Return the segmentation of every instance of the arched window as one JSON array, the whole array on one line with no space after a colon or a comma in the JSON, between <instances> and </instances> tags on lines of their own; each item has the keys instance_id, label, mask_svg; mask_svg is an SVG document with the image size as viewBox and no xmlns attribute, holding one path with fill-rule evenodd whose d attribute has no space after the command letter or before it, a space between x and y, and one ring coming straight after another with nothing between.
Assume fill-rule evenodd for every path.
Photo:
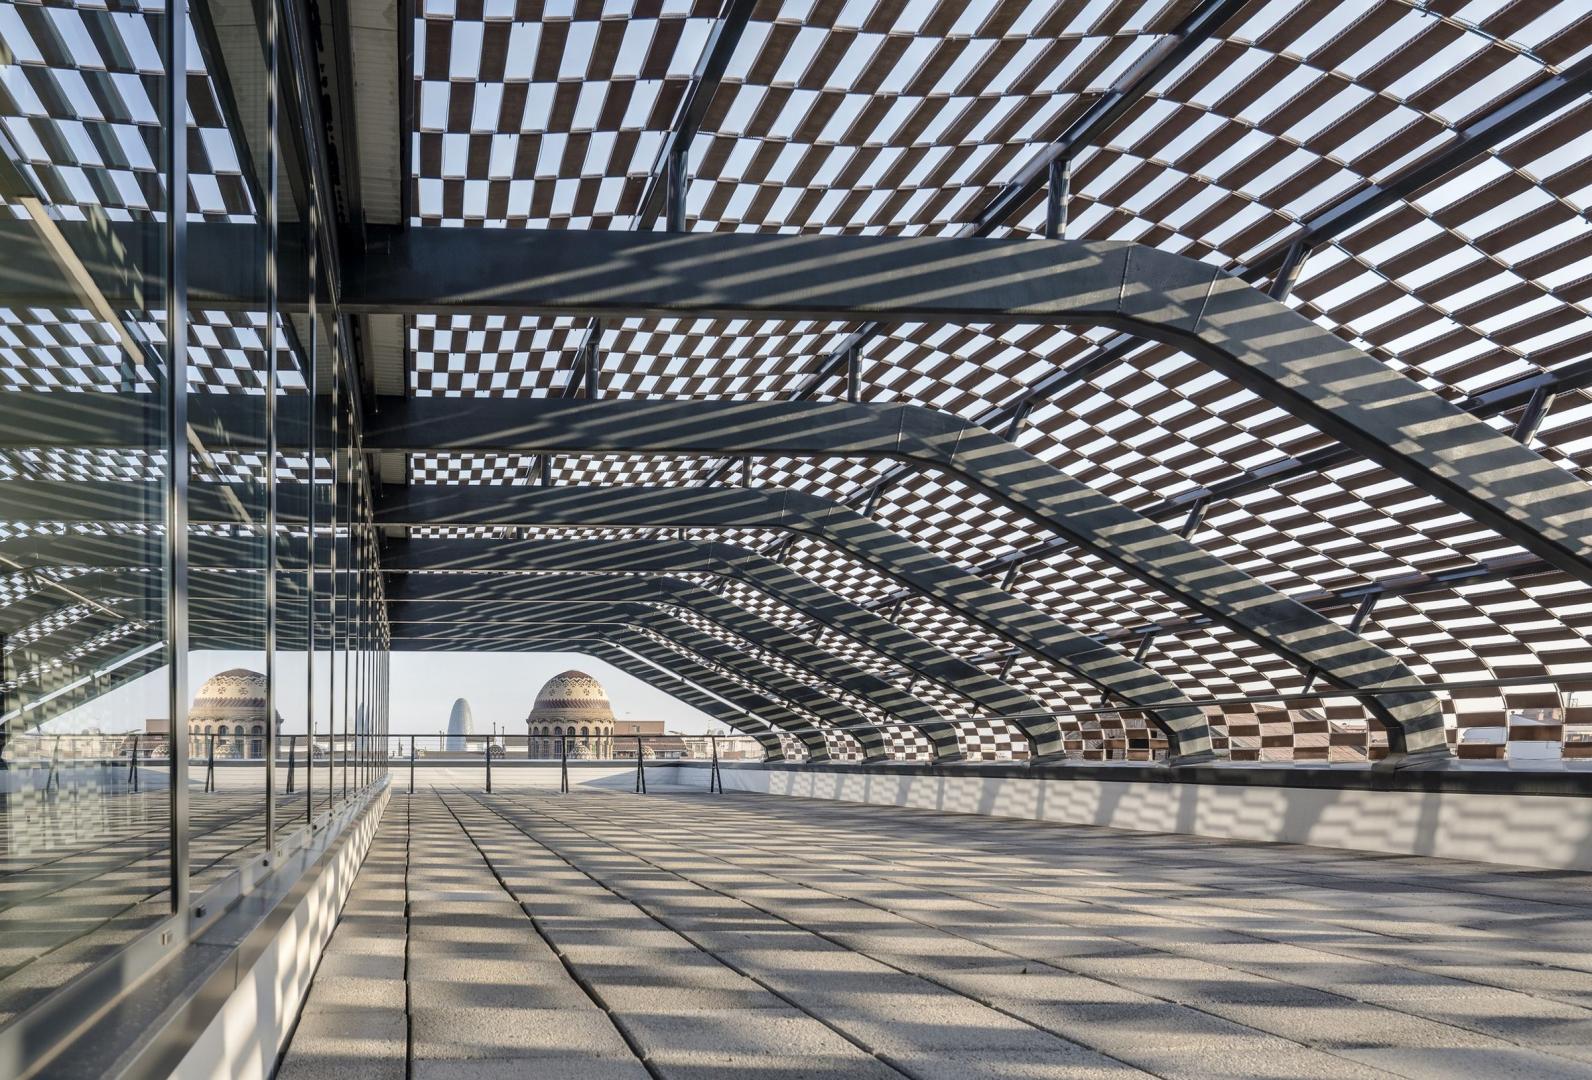
<instances>
[{"instance_id":1,"label":"arched window","mask_svg":"<svg viewBox=\"0 0 1592 1080\"><path fill-rule=\"evenodd\" d=\"M217 734L224 737L228 735L228 726L222 723L217 730Z\"/></svg>"},{"instance_id":2,"label":"arched window","mask_svg":"<svg viewBox=\"0 0 1592 1080\"><path fill-rule=\"evenodd\" d=\"M587 737L589 734L588 728L584 726L580 728L579 734L583 738Z\"/></svg>"},{"instance_id":3,"label":"arched window","mask_svg":"<svg viewBox=\"0 0 1592 1080\"><path fill-rule=\"evenodd\" d=\"M553 733L555 737L562 736L564 733L562 727L555 725L553 729Z\"/></svg>"}]
</instances>

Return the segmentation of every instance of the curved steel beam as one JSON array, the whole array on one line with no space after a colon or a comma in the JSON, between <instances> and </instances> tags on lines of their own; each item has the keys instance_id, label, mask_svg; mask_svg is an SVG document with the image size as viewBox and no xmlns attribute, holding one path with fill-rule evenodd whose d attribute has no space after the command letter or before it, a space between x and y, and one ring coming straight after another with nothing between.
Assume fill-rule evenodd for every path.
<instances>
[{"instance_id":1,"label":"curved steel beam","mask_svg":"<svg viewBox=\"0 0 1592 1080\"><path fill-rule=\"evenodd\" d=\"M410 575L394 579L387 597L396 622L406 621L405 609L419 602L429 602L426 621L444 622L462 608L484 612L484 618L517 620L513 603L551 601L565 604L596 601L654 604L687 609L811 672L814 676L855 693L908 726L921 730L935 748L936 760L953 760L962 754L955 726L891 683L694 584L669 578L628 576L585 576L578 574L492 575L451 573ZM846 720L847 724L868 722L858 713ZM901 711L894 707L904 700L910 707Z\"/></svg>"},{"instance_id":2,"label":"curved steel beam","mask_svg":"<svg viewBox=\"0 0 1592 1080\"><path fill-rule=\"evenodd\" d=\"M748 734L760 743L768 760L775 761L785 760L783 744L773 727L742 712L683 677L640 658L621 645L605 641L599 636L588 638L584 648L598 658L724 723L732 729ZM575 639L563 637L558 641L568 643Z\"/></svg>"},{"instance_id":3,"label":"curved steel beam","mask_svg":"<svg viewBox=\"0 0 1592 1080\"><path fill-rule=\"evenodd\" d=\"M720 674L627 628L611 627L594 628L583 634L534 635L507 643L502 634L488 632L469 646L475 651L520 651L528 649L567 651L600 644L628 658L623 664L615 661L610 654L599 657L698 708L725 723L757 736L755 725L762 725L762 734L772 734L776 729L789 727L808 750L810 761L829 760L828 746L812 724L791 712L748 693ZM391 648L402 651L453 651L459 647L457 634L441 639L395 636ZM683 686L697 688L690 696L674 684L660 683L658 668ZM760 716L763 711L782 715L782 720L771 724Z\"/></svg>"},{"instance_id":4,"label":"curved steel beam","mask_svg":"<svg viewBox=\"0 0 1592 1080\"><path fill-rule=\"evenodd\" d=\"M158 534L117 532L96 535L78 532L66 535L26 535L0 540L0 558L5 564L28 569L72 567L103 569L159 568L165 538ZM191 567L195 569L262 570L267 563L267 546L260 535L190 536ZM278 572L305 571L308 544L305 535L281 534L277 546ZM344 535L334 543L330 537L316 538L317 566L327 567L334 556L343 569L351 565L349 539Z\"/></svg>"},{"instance_id":5,"label":"curved steel beam","mask_svg":"<svg viewBox=\"0 0 1592 1080\"><path fill-rule=\"evenodd\" d=\"M955 654L826 589L774 560L731 544L704 541L638 540L407 539L391 541L383 551L383 570L586 571L609 573L708 573L741 581L994 715L1044 713L1047 707L1030 695L990 675ZM100 571L159 567L160 542L158 537L121 533L105 535L29 536L0 541L0 557L31 568L71 566ZM823 676L864 697L905 724L918 725L939 747L945 743L936 725L949 723L920 699L862 668L833 666L848 662L791 634L785 651L796 659L795 644L814 651L803 661L815 669L820 657L829 658ZM258 570L264 563L265 546L256 538L196 536L190 540L190 566L196 569ZM291 538L279 547L279 565L285 570L303 567L306 548L303 538ZM707 617L746 610L708 592L721 607L696 609ZM332 553L329 541L317 542L318 561L324 566ZM344 540L335 559L340 567L349 564ZM291 579L281 586L290 589L297 583ZM44 611L60 608L46 601Z\"/></svg>"},{"instance_id":6,"label":"curved steel beam","mask_svg":"<svg viewBox=\"0 0 1592 1080\"><path fill-rule=\"evenodd\" d=\"M410 539L395 541L382 553L384 570L515 571L554 571L643 574L700 573L733 578L754 588L997 716L1047 712L1045 704L945 649L815 583L771 558L732 544L702 540L556 539ZM879 680L893 704L879 703L886 711L905 717L911 707L927 708L886 680ZM926 722L939 718L931 713L917 718Z\"/></svg>"},{"instance_id":7,"label":"curved steel beam","mask_svg":"<svg viewBox=\"0 0 1592 1080\"><path fill-rule=\"evenodd\" d=\"M949 474L1054 530L1079 548L1123 570L1298 666L1352 692L1417 681L1405 665L1381 648L974 423L945 412L906 404L868 405L808 402L570 401L491 398L391 398L368 437L370 444L392 450L437 451L754 454L890 458ZM1391 756L1448 756L1441 706L1431 693L1367 695L1361 701L1388 730Z\"/></svg>"},{"instance_id":8,"label":"curved steel beam","mask_svg":"<svg viewBox=\"0 0 1592 1080\"><path fill-rule=\"evenodd\" d=\"M161 580L158 575L110 571L92 571L50 583L41 578L36 588L0 606L0 634L10 637L67 608L85 603L131 620L144 613L161 611ZM238 574L194 573L188 578L188 594L197 619L209 614L229 615L245 622L263 619L263 574L256 574L252 582ZM278 583L279 601L301 609L307 597L301 581L287 580ZM355 602L345 597L338 602L338 613L353 612ZM328 598L323 595L317 599L318 608L326 604ZM118 604L131 604L131 610L117 611Z\"/></svg>"},{"instance_id":9,"label":"curved steel beam","mask_svg":"<svg viewBox=\"0 0 1592 1080\"><path fill-rule=\"evenodd\" d=\"M690 609L719 626L786 657L792 663L825 680L852 691L906 725L921 733L932 746L935 760L947 762L963 758L956 727L909 694L899 691L893 684L833 654L694 584L668 579L658 579L664 591L666 605ZM879 753L885 753L883 733L869 722L854 738L871 752L871 738L879 737ZM903 699L910 704L898 711L884 708L882 703L899 704ZM797 683L798 690L811 690Z\"/></svg>"},{"instance_id":10,"label":"curved steel beam","mask_svg":"<svg viewBox=\"0 0 1592 1080\"><path fill-rule=\"evenodd\" d=\"M14 637L8 638L4 666L6 679L14 681L19 678L18 673L38 668L81 648L100 636L120 626L129 626L127 613L98 609L74 610L82 605L68 605L57 609L56 618L42 620L31 627L20 645Z\"/></svg>"},{"instance_id":11,"label":"curved steel beam","mask_svg":"<svg viewBox=\"0 0 1592 1080\"><path fill-rule=\"evenodd\" d=\"M342 310L349 314L422 312L633 317L867 320L943 323L1035 322L1108 327L1177 347L1574 577L1592 583L1592 491L1566 471L1239 279L1196 259L1129 243L1060 240L719 233L666 234L589 230L467 230L406 227L370 230L367 246L343 266ZM255 289L234 254L258 235L250 226L199 224L190 229L190 303L209 309L251 305ZM0 263L0 294L25 305L59 293L51 261L19 226L5 230L8 259ZM133 296L115 266L93 261L88 269L108 300ZM123 249L137 249L152 225L117 222ZM302 284L284 279L280 293L284 310L302 301ZM63 223L63 232L93 234L101 223ZM84 235L81 251L95 251L94 236Z\"/></svg>"},{"instance_id":12,"label":"curved steel beam","mask_svg":"<svg viewBox=\"0 0 1592 1080\"><path fill-rule=\"evenodd\" d=\"M1142 708L1169 738L1177 762L1212 757L1209 727L1203 713L1163 677L993 587L861 515L818 497L778 490L620 487L492 487L432 485L387 489L375 510L377 525L700 527L782 529L812 536L949 607L993 633L1075 674L1133 707ZM1052 758L1065 753L1055 720L1016 719L1036 759Z\"/></svg>"},{"instance_id":13,"label":"curved steel beam","mask_svg":"<svg viewBox=\"0 0 1592 1080\"><path fill-rule=\"evenodd\" d=\"M394 618L394 635L433 640L455 635L477 638L499 636L510 642L528 633L540 636L541 627L556 627L569 634L569 628L615 626L652 635L696 661L715 665L749 684L748 691L783 705L802 709L855 739L862 749L865 763L884 760L889 756L885 733L863 714L732 645L700 631L667 612L643 603L594 601L573 603L559 599L544 601L529 600L509 605L520 610L509 617L471 618L469 612L409 620L401 613Z\"/></svg>"},{"instance_id":14,"label":"curved steel beam","mask_svg":"<svg viewBox=\"0 0 1592 1080\"><path fill-rule=\"evenodd\" d=\"M1121 242L750 234L661 235L592 231L390 230L364 252L345 279L344 306L349 309L566 315L914 321L955 324L1017 321L1110 327L1176 347L1568 573L1592 583L1592 493L1584 482L1250 285L1197 259Z\"/></svg>"},{"instance_id":15,"label":"curved steel beam","mask_svg":"<svg viewBox=\"0 0 1592 1080\"><path fill-rule=\"evenodd\" d=\"M625 618L627 624L656 634L675 646L719 665L758 686L764 695L784 699L848 734L861 747L864 762L887 760L889 753L886 735L872 721L850 706L820 692L761 660L672 616L665 615L644 605L638 605L634 621ZM580 609L577 604L569 614L578 615Z\"/></svg>"},{"instance_id":16,"label":"curved steel beam","mask_svg":"<svg viewBox=\"0 0 1592 1080\"><path fill-rule=\"evenodd\" d=\"M135 632L125 636L86 645L69 657L58 658L59 662L49 666L20 672L7 696L7 707L19 707L41 699L68 686L119 658L136 652L141 648L152 643L148 634Z\"/></svg>"},{"instance_id":17,"label":"curved steel beam","mask_svg":"<svg viewBox=\"0 0 1592 1080\"><path fill-rule=\"evenodd\" d=\"M784 761L783 745L770 726L744 714L682 677L643 660L623 648L598 636L586 635L579 639L562 635L547 638L538 643L544 649L562 651L584 651L727 725L756 739L763 748L767 761ZM408 645L409 651L426 651L424 645ZM395 641L394 648L404 648Z\"/></svg>"},{"instance_id":18,"label":"curved steel beam","mask_svg":"<svg viewBox=\"0 0 1592 1080\"><path fill-rule=\"evenodd\" d=\"M603 627L601 634L640 658L677 674L747 714L793 734L804 744L811 760L829 760L829 749L818 724L761 692L749 689L690 655L662 644L635 630L619 626ZM473 631L440 630L433 634L424 633L394 634L394 648L401 641L409 642L442 640L468 642L472 651L520 651L526 647L498 629L479 624Z\"/></svg>"},{"instance_id":19,"label":"curved steel beam","mask_svg":"<svg viewBox=\"0 0 1592 1080\"><path fill-rule=\"evenodd\" d=\"M8 711L1 722L5 726L36 727L165 665L166 657L163 651L157 651L133 659L94 678L92 667L80 674L89 680L82 685L71 688L37 704L7 700Z\"/></svg>"}]
</instances>

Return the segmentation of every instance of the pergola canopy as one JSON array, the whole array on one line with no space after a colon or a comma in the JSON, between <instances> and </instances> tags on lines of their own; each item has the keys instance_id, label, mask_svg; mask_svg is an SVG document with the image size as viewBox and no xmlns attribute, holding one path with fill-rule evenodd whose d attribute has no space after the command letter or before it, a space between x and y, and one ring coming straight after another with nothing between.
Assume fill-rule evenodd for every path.
<instances>
[{"instance_id":1,"label":"pergola canopy","mask_svg":"<svg viewBox=\"0 0 1592 1080\"><path fill-rule=\"evenodd\" d=\"M993 432L1045 467L1366 643L1421 684L1450 728L1502 726L1523 711L1552 726L1579 721L1576 678L1592 679L1583 535L1592 372L1592 150L1592 15L1572 4L1208 2L683 2L658 5L453 3L391 6L352 0L320 29L329 115L301 116L287 97L283 156L319 163L336 194L338 262L317 290L358 370L353 419L372 436L361 448L388 504L436 484L772 489L842 505L1149 675L1182 702L1275 699L1202 709L1220 752L1280 758L1369 755L1381 729L1367 700L1334 695L1322 672L960 475L877 454L707 443L670 451L575 441L492 445L384 440L384 398L577 398L775 402L855 397L862 406L921 406ZM627 291L608 307L530 303L512 290L538 274L536 230L650 234L572 239L559 251L625 252L673 228L694 234L754 234L796 253L804 237L956 239L971 251L1125 250L1270 294L1303 326L1411 386L1491 427L1510 476L1472 468L1469 506L1333 424L1354 389L1325 379L1309 415L1182 341L1119 322L1062 321L1018 304L985 317L933 296L895 309L867 309L859 276L854 309L648 308ZM1023 726L995 716L1056 709L1067 749L1098 753L1114 730L1160 745L1151 716L1100 696L1100 685L817 539L752 526L685 525L688 541L735 544L805 581L783 591L706 569L681 572L750 616L802 638L963 728L972 751ZM146 75L154 7L14 5L0 23L15 69L3 88L6 230L53 258L25 203L35 198L93 274L117 263L83 237L124 238L161 221ZM187 193L194 259L265 228L258 114L222 0L194 0ZM149 393L157 381L125 356L127 335L160 337L126 275L106 310L44 290L19 253L0 274L0 376L9 391ZM273 322L245 265L228 296L188 307L189 383L200 395L258 395L275 356L283 400L311 398L309 351L333 346L331 319L310 326L287 273ZM84 485L154 480L157 455L87 438L7 442L3 480ZM382 534L408 580L445 573L407 557L397 541L680 541L680 526L402 522ZM118 640L106 612L64 595L19 629L31 663L69 662ZM0 546L39 534L158 536L135 509L111 521L7 515ZM88 548L11 570L8 598L140 557ZM905 664L856 620L883 619L954 666L971 698ZM245 490L264 475L264 449L233 438L196 468L196 481ZM278 479L330 478L335 463L302 447L280 453ZM1559 483L1558 534L1506 512ZM308 249L285 168L280 244ZM889 712L833 686L846 708L894 733ZM718 257L664 285L712 289ZM1394 452L1442 455L1429 427ZM692 627L740 649L750 644L707 618ZM845 265L818 261L814 282L847 281ZM1282 344L1258 331L1240 340L1263 357ZM411 292L369 301L401 269ZM200 539L228 535L225 500ZM496 573L539 574L506 554ZM458 647L486 647L462 622ZM654 663L673 647L645 636ZM1125 257L1118 286L1140 281ZM630 629L603 650L636 644Z\"/></svg>"}]
</instances>

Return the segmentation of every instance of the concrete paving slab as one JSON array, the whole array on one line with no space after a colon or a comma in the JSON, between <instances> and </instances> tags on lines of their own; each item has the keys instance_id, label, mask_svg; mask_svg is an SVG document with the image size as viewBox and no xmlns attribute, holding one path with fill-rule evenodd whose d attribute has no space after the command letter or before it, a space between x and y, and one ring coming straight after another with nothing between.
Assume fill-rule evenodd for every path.
<instances>
[{"instance_id":1,"label":"concrete paving slab","mask_svg":"<svg viewBox=\"0 0 1592 1080\"><path fill-rule=\"evenodd\" d=\"M633 1057L613 1058L566 1054L549 1054L538 1057L533 1064L522 1059L450 1060L416 1060L407 1080L650 1080L648 1070Z\"/></svg>"},{"instance_id":2,"label":"concrete paving slab","mask_svg":"<svg viewBox=\"0 0 1592 1080\"><path fill-rule=\"evenodd\" d=\"M943 1050L886 1055L887 1062L898 1067L917 1080L1123 1080L1146 1075L1141 1070L1080 1047L1058 1052L1051 1048L1041 1055L1019 1050L947 1051Z\"/></svg>"},{"instance_id":3,"label":"concrete paving slab","mask_svg":"<svg viewBox=\"0 0 1592 1080\"><path fill-rule=\"evenodd\" d=\"M592 980L606 1007L619 1014L648 1014L678 1016L733 1010L788 1007L785 1002L750 979L741 979L739 983L728 987L671 987L661 993L656 986Z\"/></svg>"},{"instance_id":4,"label":"concrete paving slab","mask_svg":"<svg viewBox=\"0 0 1592 1080\"><path fill-rule=\"evenodd\" d=\"M606 1015L588 1002L579 1007L531 1008L479 1007L411 1008L412 1053L415 1060L451 1060L489 1058L533 1059L552 1054L571 1056L628 1058L632 1054Z\"/></svg>"},{"instance_id":5,"label":"concrete paving slab","mask_svg":"<svg viewBox=\"0 0 1592 1080\"><path fill-rule=\"evenodd\" d=\"M1453 1080L1458 1077L1473 1077L1491 1080L1585 1080L1592 1075L1592 1065L1573 1062L1523 1048L1488 1049L1458 1048L1447 1049L1388 1047L1343 1050L1344 1056L1376 1068L1386 1070L1413 1080Z\"/></svg>"},{"instance_id":6,"label":"concrete paving slab","mask_svg":"<svg viewBox=\"0 0 1592 1080\"><path fill-rule=\"evenodd\" d=\"M317 1010L355 1009L360 1010L395 1010L402 1013L406 1004L405 984L402 978L376 978L347 975L326 975L320 972L315 980L310 1004Z\"/></svg>"},{"instance_id":7,"label":"concrete paving slab","mask_svg":"<svg viewBox=\"0 0 1592 1080\"><path fill-rule=\"evenodd\" d=\"M621 1016L618 1022L647 1059L664 1059L685 1054L740 1057L771 1052L789 1056L833 1060L851 1059L862 1063L870 1056L810 1015L791 1008L735 1009L680 1016L652 1013L634 1013Z\"/></svg>"},{"instance_id":8,"label":"concrete paving slab","mask_svg":"<svg viewBox=\"0 0 1592 1080\"><path fill-rule=\"evenodd\" d=\"M488 1080L511 1075L603 1079L644 1075L696 1080L856 1077L993 1078L1193 1077L1592 1076L1592 953L1583 931L1592 909L1592 877L1102 830L772 797L607 793L476 792L439 789L392 803L409 862L372 859L310 1001L325 1016L391 1013L393 970L376 967L397 942L416 1078ZM325 1021L305 1029L303 1048L342 1054Z\"/></svg>"},{"instance_id":9,"label":"concrete paving slab","mask_svg":"<svg viewBox=\"0 0 1592 1080\"><path fill-rule=\"evenodd\" d=\"M402 1008L378 1008L354 1010L311 1008L302 1015L293 1036L292 1045L299 1057L350 1062L364 1061L402 1064L405 1059L408 1021Z\"/></svg>"},{"instance_id":10,"label":"concrete paving slab","mask_svg":"<svg viewBox=\"0 0 1592 1080\"><path fill-rule=\"evenodd\" d=\"M317 972L317 977L351 976L375 979L403 979L406 958L400 953L394 955L346 952L333 953L329 952L323 956Z\"/></svg>"},{"instance_id":11,"label":"concrete paving slab","mask_svg":"<svg viewBox=\"0 0 1592 1080\"><path fill-rule=\"evenodd\" d=\"M506 1010L525 1009L584 1009L590 1007L590 999L560 968L556 973L538 973L538 977L496 981L479 978L459 981L411 979L407 998L413 1011L481 1008Z\"/></svg>"}]
</instances>

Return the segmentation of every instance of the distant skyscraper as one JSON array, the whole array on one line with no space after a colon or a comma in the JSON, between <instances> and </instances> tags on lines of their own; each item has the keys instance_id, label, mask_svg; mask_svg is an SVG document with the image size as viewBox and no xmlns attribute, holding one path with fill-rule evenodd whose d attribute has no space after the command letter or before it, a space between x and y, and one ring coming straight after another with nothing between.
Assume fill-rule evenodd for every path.
<instances>
[{"instance_id":1,"label":"distant skyscraper","mask_svg":"<svg viewBox=\"0 0 1592 1080\"><path fill-rule=\"evenodd\" d=\"M460 697L454 703L450 712L444 749L449 752L464 752L468 749L466 736L474 734L472 713L468 701Z\"/></svg>"}]
</instances>

